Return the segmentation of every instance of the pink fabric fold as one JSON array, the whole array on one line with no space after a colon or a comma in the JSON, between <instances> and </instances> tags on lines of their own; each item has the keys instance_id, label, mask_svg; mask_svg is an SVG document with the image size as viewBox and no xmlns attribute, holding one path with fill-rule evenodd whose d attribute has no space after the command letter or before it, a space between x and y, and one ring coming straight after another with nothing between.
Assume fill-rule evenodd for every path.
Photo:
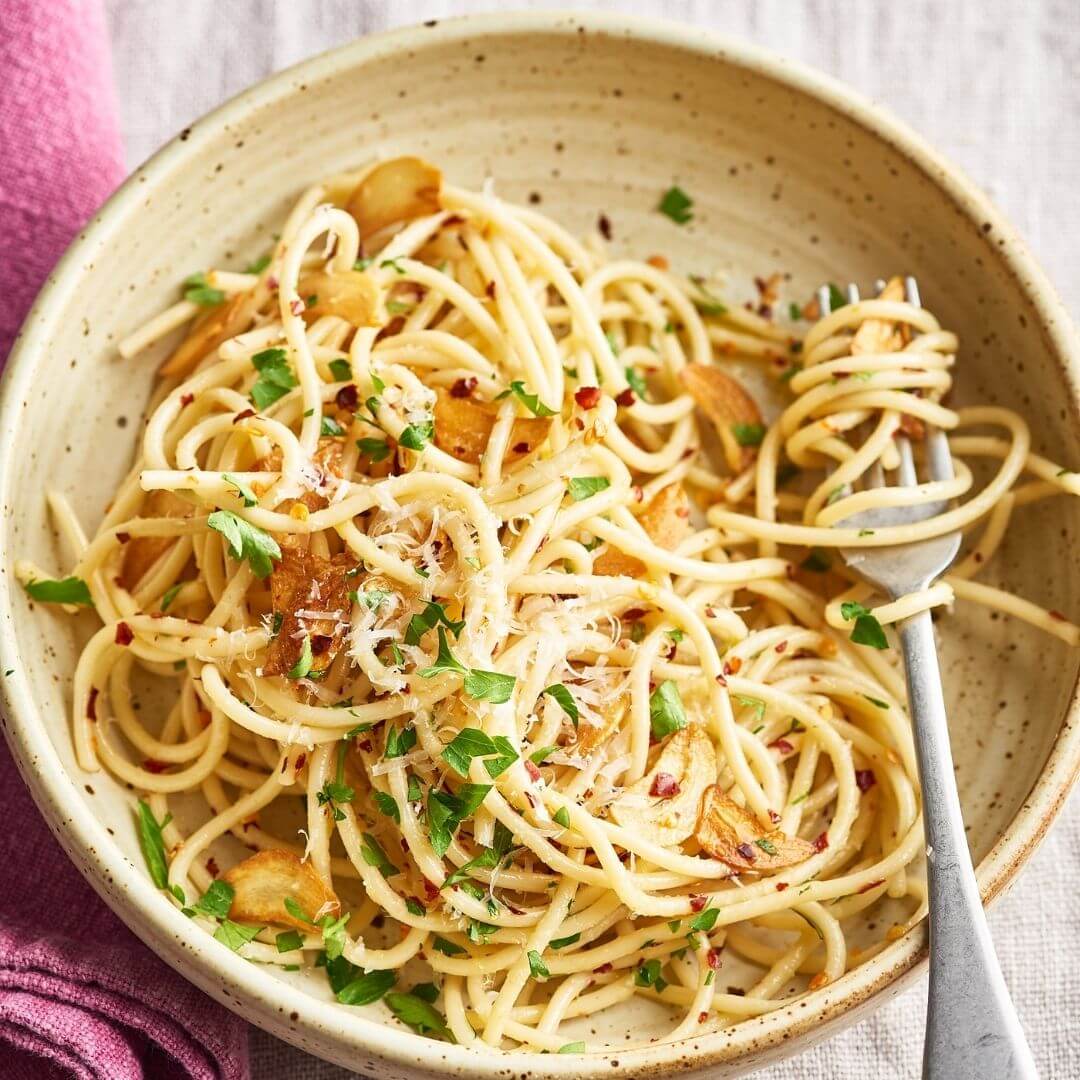
<instances>
[{"instance_id":1,"label":"pink fabric fold","mask_svg":"<svg viewBox=\"0 0 1080 1080\"><path fill-rule=\"evenodd\" d=\"M243 1080L247 1075L247 1025L187 983L147 949L93 893L50 834L19 777L6 746L0 745L0 809L6 824L0 832L0 1073L4 1080ZM104 14L99 0L0 0L0 350L0 366L36 293L66 246L122 178L124 171Z\"/></svg>"}]
</instances>

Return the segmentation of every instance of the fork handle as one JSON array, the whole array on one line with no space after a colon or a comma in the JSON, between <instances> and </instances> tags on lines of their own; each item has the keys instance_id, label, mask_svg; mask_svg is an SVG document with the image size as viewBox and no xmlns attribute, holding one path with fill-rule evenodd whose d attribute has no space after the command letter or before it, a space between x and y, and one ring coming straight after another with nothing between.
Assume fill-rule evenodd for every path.
<instances>
[{"instance_id":1,"label":"fork handle","mask_svg":"<svg viewBox=\"0 0 1080 1080\"><path fill-rule=\"evenodd\" d=\"M927 1024L923 1065L923 1080L1038 1080L1037 1069L999 967L981 901L967 843L955 779L935 640L930 612L924 611L899 624L921 784L928 851L927 869L929 898L930 970Z\"/></svg>"}]
</instances>

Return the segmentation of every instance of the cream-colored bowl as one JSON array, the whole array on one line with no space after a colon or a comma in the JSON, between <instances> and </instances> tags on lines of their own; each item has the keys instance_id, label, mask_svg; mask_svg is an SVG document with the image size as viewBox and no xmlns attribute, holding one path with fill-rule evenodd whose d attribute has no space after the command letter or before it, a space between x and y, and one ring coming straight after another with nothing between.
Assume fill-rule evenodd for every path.
<instances>
[{"instance_id":1,"label":"cream-colored bowl","mask_svg":"<svg viewBox=\"0 0 1080 1080\"><path fill-rule=\"evenodd\" d=\"M13 579L12 562L25 554L59 573L68 559L49 526L43 491L61 488L91 529L129 464L156 358L125 362L116 354L116 341L176 297L178 281L198 267L240 265L264 248L302 184L378 154L414 150L440 163L455 182L474 185L492 174L507 197L531 201L575 230L586 231L605 212L619 252L666 255L681 269L730 269L732 298L752 296L751 275L791 272L790 296L805 297L821 279L867 281L898 270L918 273L925 302L962 337L958 396L1009 403L1031 422L1037 448L1066 463L1080 464L1077 342L1059 301L1010 228L973 186L898 123L829 80L760 51L681 26L608 15L527 14L431 24L365 39L269 79L185 131L125 184L59 264L28 320L4 378L0 419L0 666L9 741L41 810L76 864L125 922L180 973L254 1023L321 1056L378 1077L638 1076L675 1070L732 1076L810 1045L880 1003L914 974L925 952L925 934L915 931L831 986L735 1029L685 1042L588 1057L484 1054L420 1038L391 1021L382 1005L354 1009L332 1003L322 975L278 974L237 957L191 925L149 882L138 851L129 791L102 773L83 775L73 761L67 726L71 677L83 626L55 611L32 607ZM1022 624L963 607L940 623L960 787L984 896L993 897L1015 875L1058 812L1080 763L1075 652ZM1057 499L1019 512L991 578L1051 607L1080 615L1077 505ZM674 182L695 198L695 220L681 229L655 211L658 196ZM596 1030L621 1042L644 1022L630 1004L596 1019Z\"/></svg>"}]
</instances>

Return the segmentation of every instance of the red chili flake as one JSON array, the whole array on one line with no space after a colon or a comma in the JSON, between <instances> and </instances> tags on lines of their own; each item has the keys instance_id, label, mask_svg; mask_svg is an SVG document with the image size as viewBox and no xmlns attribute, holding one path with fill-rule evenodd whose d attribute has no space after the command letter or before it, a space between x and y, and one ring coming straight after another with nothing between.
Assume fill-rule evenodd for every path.
<instances>
[{"instance_id":1,"label":"red chili flake","mask_svg":"<svg viewBox=\"0 0 1080 1080\"><path fill-rule=\"evenodd\" d=\"M443 226L446 228L456 225L463 224L465 220L460 214L452 214L443 220Z\"/></svg>"},{"instance_id":2,"label":"red chili flake","mask_svg":"<svg viewBox=\"0 0 1080 1080\"><path fill-rule=\"evenodd\" d=\"M277 290L279 286L279 281L277 277L272 275L267 278L267 283L268 287L272 290Z\"/></svg>"},{"instance_id":3,"label":"red chili flake","mask_svg":"<svg viewBox=\"0 0 1080 1080\"><path fill-rule=\"evenodd\" d=\"M295 768L298 773L304 766L306 762L306 754L301 754L297 756L295 763Z\"/></svg>"},{"instance_id":4,"label":"red chili flake","mask_svg":"<svg viewBox=\"0 0 1080 1080\"><path fill-rule=\"evenodd\" d=\"M639 608L630 608L623 611L621 618L625 620L635 621L641 618L646 614L645 609Z\"/></svg>"},{"instance_id":5,"label":"red chili flake","mask_svg":"<svg viewBox=\"0 0 1080 1080\"><path fill-rule=\"evenodd\" d=\"M293 315L301 315L305 309L304 301L298 298L296 298L290 302L289 306L290 310Z\"/></svg>"},{"instance_id":6,"label":"red chili flake","mask_svg":"<svg viewBox=\"0 0 1080 1080\"><path fill-rule=\"evenodd\" d=\"M350 383L340 388L335 397L335 402L339 407L347 409L354 409L358 402L358 391L356 385Z\"/></svg>"},{"instance_id":7,"label":"red chili flake","mask_svg":"<svg viewBox=\"0 0 1080 1080\"><path fill-rule=\"evenodd\" d=\"M703 895L693 894L690 897L690 905L692 912L699 913L704 909L707 903L707 897Z\"/></svg>"},{"instance_id":8,"label":"red chili flake","mask_svg":"<svg viewBox=\"0 0 1080 1080\"><path fill-rule=\"evenodd\" d=\"M709 1015L708 1011L701 1011L698 1015L698 1023L705 1023Z\"/></svg>"},{"instance_id":9,"label":"red chili flake","mask_svg":"<svg viewBox=\"0 0 1080 1080\"><path fill-rule=\"evenodd\" d=\"M707 954L706 961L707 966L713 970L718 970L722 963L721 950L717 948L710 948Z\"/></svg>"},{"instance_id":10,"label":"red chili flake","mask_svg":"<svg viewBox=\"0 0 1080 1080\"><path fill-rule=\"evenodd\" d=\"M755 855L753 849L749 843L744 842L737 845L736 850L744 859L751 862L755 861Z\"/></svg>"},{"instance_id":11,"label":"red chili flake","mask_svg":"<svg viewBox=\"0 0 1080 1080\"><path fill-rule=\"evenodd\" d=\"M1054 609L1048 611L1049 616L1054 619L1060 621L1068 621L1065 615L1059 611Z\"/></svg>"},{"instance_id":12,"label":"red chili flake","mask_svg":"<svg viewBox=\"0 0 1080 1080\"><path fill-rule=\"evenodd\" d=\"M663 772L658 772L653 781L650 791L651 796L663 798L670 798L679 794L681 789L675 777L671 774Z\"/></svg>"},{"instance_id":13,"label":"red chili flake","mask_svg":"<svg viewBox=\"0 0 1080 1080\"><path fill-rule=\"evenodd\" d=\"M775 646L775 653L781 654L785 652L789 643L786 640L781 642Z\"/></svg>"},{"instance_id":14,"label":"red chili flake","mask_svg":"<svg viewBox=\"0 0 1080 1080\"><path fill-rule=\"evenodd\" d=\"M720 674L715 677L715 681L720 685L726 687L727 685L727 681L724 675Z\"/></svg>"},{"instance_id":15,"label":"red chili flake","mask_svg":"<svg viewBox=\"0 0 1080 1080\"><path fill-rule=\"evenodd\" d=\"M633 405L636 399L634 392L629 386L615 397L615 401L619 406L626 407Z\"/></svg>"},{"instance_id":16,"label":"red chili flake","mask_svg":"<svg viewBox=\"0 0 1080 1080\"><path fill-rule=\"evenodd\" d=\"M168 764L151 758L148 758L143 761L143 768L147 771L154 774L159 774L164 772L169 767Z\"/></svg>"},{"instance_id":17,"label":"red chili flake","mask_svg":"<svg viewBox=\"0 0 1080 1080\"><path fill-rule=\"evenodd\" d=\"M211 857L206 860L205 866L207 871L215 878L219 875L220 870L215 858Z\"/></svg>"},{"instance_id":18,"label":"red chili flake","mask_svg":"<svg viewBox=\"0 0 1080 1080\"><path fill-rule=\"evenodd\" d=\"M116 539L121 544L125 544L129 542L131 538L131 534L125 531L116 532Z\"/></svg>"},{"instance_id":19,"label":"red chili flake","mask_svg":"<svg viewBox=\"0 0 1080 1080\"><path fill-rule=\"evenodd\" d=\"M670 265L668 259L662 255L652 255L647 258L646 261L650 266L664 271L668 270Z\"/></svg>"},{"instance_id":20,"label":"red chili flake","mask_svg":"<svg viewBox=\"0 0 1080 1080\"><path fill-rule=\"evenodd\" d=\"M770 748L778 750L782 754L791 752L794 748L790 742L781 737L768 744Z\"/></svg>"},{"instance_id":21,"label":"red chili flake","mask_svg":"<svg viewBox=\"0 0 1080 1080\"><path fill-rule=\"evenodd\" d=\"M424 879L423 884L425 896L429 901L435 900L439 895L439 888L434 884L426 879Z\"/></svg>"},{"instance_id":22,"label":"red chili flake","mask_svg":"<svg viewBox=\"0 0 1080 1080\"><path fill-rule=\"evenodd\" d=\"M194 400L194 394L188 393L182 396L180 400L182 408L191 404Z\"/></svg>"},{"instance_id":23,"label":"red chili flake","mask_svg":"<svg viewBox=\"0 0 1080 1080\"><path fill-rule=\"evenodd\" d=\"M472 376L457 379L450 389L451 396L455 398L466 398L470 397L478 382L477 378Z\"/></svg>"},{"instance_id":24,"label":"red chili flake","mask_svg":"<svg viewBox=\"0 0 1080 1080\"><path fill-rule=\"evenodd\" d=\"M134 640L134 634L127 622L119 621L116 626L115 635L114 639L116 644L123 646L129 645Z\"/></svg>"},{"instance_id":25,"label":"red chili flake","mask_svg":"<svg viewBox=\"0 0 1080 1080\"><path fill-rule=\"evenodd\" d=\"M514 445L512 449L514 453L525 454L529 452L530 448L530 444L525 440Z\"/></svg>"},{"instance_id":26,"label":"red chili flake","mask_svg":"<svg viewBox=\"0 0 1080 1080\"><path fill-rule=\"evenodd\" d=\"M255 409L245 409L234 416L232 423L235 424L247 418L255 415Z\"/></svg>"},{"instance_id":27,"label":"red chili flake","mask_svg":"<svg viewBox=\"0 0 1080 1080\"><path fill-rule=\"evenodd\" d=\"M574 396L576 404L583 409L593 409L598 403L602 394L599 387L591 386L580 387L576 392Z\"/></svg>"},{"instance_id":28,"label":"red chili flake","mask_svg":"<svg viewBox=\"0 0 1080 1080\"><path fill-rule=\"evenodd\" d=\"M813 846L816 852L821 852L828 848L829 843L827 831L821 833L813 842Z\"/></svg>"},{"instance_id":29,"label":"red chili flake","mask_svg":"<svg viewBox=\"0 0 1080 1080\"><path fill-rule=\"evenodd\" d=\"M535 809L538 804L536 797L530 791L526 790L524 793L526 798L529 803L531 808Z\"/></svg>"},{"instance_id":30,"label":"red chili flake","mask_svg":"<svg viewBox=\"0 0 1080 1080\"><path fill-rule=\"evenodd\" d=\"M768 813L770 820L773 824L779 823L781 819L779 814L775 811L770 808L768 811Z\"/></svg>"},{"instance_id":31,"label":"red chili flake","mask_svg":"<svg viewBox=\"0 0 1080 1080\"><path fill-rule=\"evenodd\" d=\"M601 213L598 218L597 225L601 236L607 241L612 240L612 230L610 221L605 213Z\"/></svg>"},{"instance_id":32,"label":"red chili flake","mask_svg":"<svg viewBox=\"0 0 1080 1080\"><path fill-rule=\"evenodd\" d=\"M860 791L865 793L875 786L876 782L876 777L873 770L868 769L864 770L856 770L855 775L856 783Z\"/></svg>"},{"instance_id":33,"label":"red chili flake","mask_svg":"<svg viewBox=\"0 0 1080 1080\"><path fill-rule=\"evenodd\" d=\"M735 656L725 662L723 671L725 675L733 675L738 673L741 668L742 664L741 658Z\"/></svg>"},{"instance_id":34,"label":"red chili flake","mask_svg":"<svg viewBox=\"0 0 1080 1080\"><path fill-rule=\"evenodd\" d=\"M525 764L526 770L533 781L541 780L541 773L537 765L530 760L526 759Z\"/></svg>"},{"instance_id":35,"label":"red chili flake","mask_svg":"<svg viewBox=\"0 0 1080 1080\"><path fill-rule=\"evenodd\" d=\"M789 883L783 882L777 882L775 886L776 891L780 892L784 891L789 888Z\"/></svg>"},{"instance_id":36,"label":"red chili flake","mask_svg":"<svg viewBox=\"0 0 1080 1080\"><path fill-rule=\"evenodd\" d=\"M868 883L858 890L858 894L863 894L876 888L884 884L885 879L880 879Z\"/></svg>"},{"instance_id":37,"label":"red chili flake","mask_svg":"<svg viewBox=\"0 0 1080 1080\"><path fill-rule=\"evenodd\" d=\"M607 973L613 970L613 965L611 962L607 962L593 969L593 974L602 974Z\"/></svg>"},{"instance_id":38,"label":"red chili flake","mask_svg":"<svg viewBox=\"0 0 1080 1080\"><path fill-rule=\"evenodd\" d=\"M925 438L926 432L925 425L922 420L917 417L905 413L901 417L899 427L900 431L917 441L921 441ZM920 396L918 393L918 387L914 389L915 396Z\"/></svg>"},{"instance_id":39,"label":"red chili flake","mask_svg":"<svg viewBox=\"0 0 1080 1080\"><path fill-rule=\"evenodd\" d=\"M634 485L631 489L631 493L635 502L642 502L644 498L643 488L639 485Z\"/></svg>"},{"instance_id":40,"label":"red chili flake","mask_svg":"<svg viewBox=\"0 0 1080 1080\"><path fill-rule=\"evenodd\" d=\"M329 649L333 642L333 638L329 636L316 634L311 636L310 642L313 655L320 655L324 653Z\"/></svg>"}]
</instances>

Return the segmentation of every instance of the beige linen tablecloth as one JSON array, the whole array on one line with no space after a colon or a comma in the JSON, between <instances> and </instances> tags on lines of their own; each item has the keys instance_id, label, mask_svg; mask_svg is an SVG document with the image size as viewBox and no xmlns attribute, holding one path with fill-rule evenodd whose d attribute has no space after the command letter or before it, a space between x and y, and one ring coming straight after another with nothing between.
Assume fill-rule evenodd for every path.
<instances>
[{"instance_id":1,"label":"beige linen tablecloth","mask_svg":"<svg viewBox=\"0 0 1080 1080\"><path fill-rule=\"evenodd\" d=\"M194 118L270 72L365 33L429 18L509 7L599 7L683 19L756 42L835 74L904 118L987 189L1025 236L1076 316L1080 316L1080 261L1077 257L1080 161L1080 0L901 0L746 0L716 3L662 0L600 4L569 0L549 4L338 0L109 0L110 25L129 164L136 164ZM1045 1079L1080 1078L1080 800L1074 798L1014 889L996 904L990 919L1004 967ZM881 1009L875 1016L800 1057L756 1074L764 1080L891 1080L919 1075L925 990L921 985ZM348 1074L252 1030L254 1080L343 1080Z\"/></svg>"}]
</instances>

